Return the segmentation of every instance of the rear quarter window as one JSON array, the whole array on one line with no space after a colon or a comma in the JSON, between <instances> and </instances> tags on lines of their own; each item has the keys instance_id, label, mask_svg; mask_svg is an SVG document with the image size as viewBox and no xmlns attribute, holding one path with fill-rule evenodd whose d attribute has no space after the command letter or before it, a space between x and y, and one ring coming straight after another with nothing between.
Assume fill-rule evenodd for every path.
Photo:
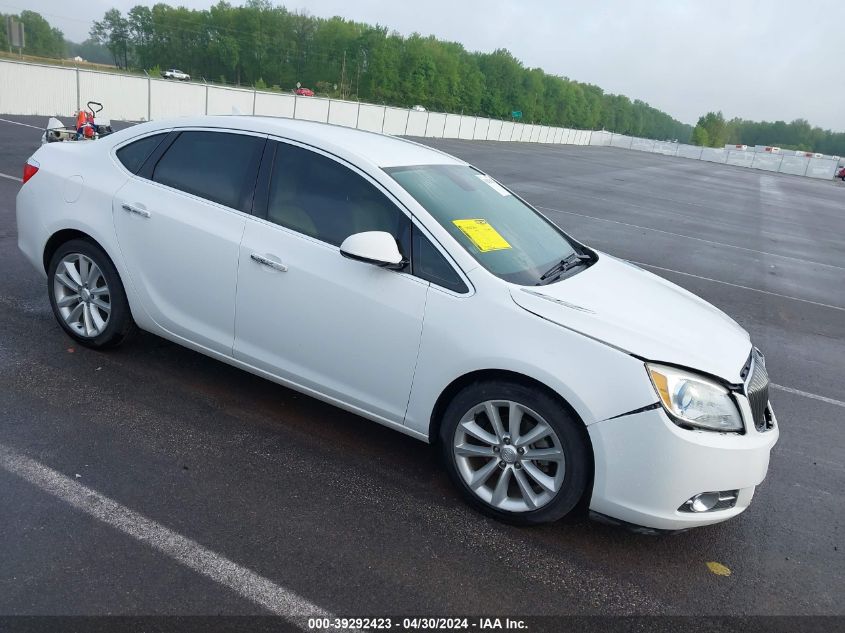
<instances>
[{"instance_id":1,"label":"rear quarter window","mask_svg":"<svg viewBox=\"0 0 845 633\"><path fill-rule=\"evenodd\" d=\"M167 134L165 132L148 136L124 146L117 150L116 155L118 159L131 173L136 174L140 169L144 162L163 140Z\"/></svg>"}]
</instances>

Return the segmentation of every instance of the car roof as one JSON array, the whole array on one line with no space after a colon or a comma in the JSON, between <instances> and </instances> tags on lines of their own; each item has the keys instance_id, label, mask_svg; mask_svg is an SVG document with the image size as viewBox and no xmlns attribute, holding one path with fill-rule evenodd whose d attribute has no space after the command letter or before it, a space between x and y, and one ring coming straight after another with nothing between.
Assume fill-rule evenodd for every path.
<instances>
[{"instance_id":1,"label":"car roof","mask_svg":"<svg viewBox=\"0 0 845 633\"><path fill-rule=\"evenodd\" d=\"M443 152L397 137L337 125L278 117L260 116L226 115L215 116L185 117L142 124L147 130L186 127L216 127L270 134L313 146L355 163L365 161L379 167L438 164L463 165L467 163Z\"/></svg>"}]
</instances>

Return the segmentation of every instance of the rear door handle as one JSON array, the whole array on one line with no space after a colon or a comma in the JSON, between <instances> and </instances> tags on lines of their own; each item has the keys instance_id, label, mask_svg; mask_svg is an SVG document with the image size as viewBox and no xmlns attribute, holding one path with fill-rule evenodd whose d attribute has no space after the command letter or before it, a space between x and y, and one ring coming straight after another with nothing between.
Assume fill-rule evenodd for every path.
<instances>
[{"instance_id":1,"label":"rear door handle","mask_svg":"<svg viewBox=\"0 0 845 633\"><path fill-rule=\"evenodd\" d=\"M126 203L123 203L121 206L123 210L128 212L133 213L145 218L149 218L151 214L147 210L142 208L136 207Z\"/></svg>"},{"instance_id":2,"label":"rear door handle","mask_svg":"<svg viewBox=\"0 0 845 633\"><path fill-rule=\"evenodd\" d=\"M260 264L281 272L287 272L288 267L280 262L272 260L268 258L257 253L252 253L250 256L252 260L253 260Z\"/></svg>"}]
</instances>

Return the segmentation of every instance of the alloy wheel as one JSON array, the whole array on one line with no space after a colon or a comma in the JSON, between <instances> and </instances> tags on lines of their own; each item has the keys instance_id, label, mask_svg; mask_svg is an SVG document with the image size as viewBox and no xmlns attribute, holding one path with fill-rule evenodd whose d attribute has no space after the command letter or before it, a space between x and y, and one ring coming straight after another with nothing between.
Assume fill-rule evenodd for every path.
<instances>
[{"instance_id":1,"label":"alloy wheel","mask_svg":"<svg viewBox=\"0 0 845 633\"><path fill-rule=\"evenodd\" d=\"M87 338L94 338L102 334L108 324L112 308L110 291L106 280L100 267L89 257L80 253L69 253L59 263L54 276L53 289L55 304L60 315L66 324L78 335Z\"/></svg>"},{"instance_id":2,"label":"alloy wheel","mask_svg":"<svg viewBox=\"0 0 845 633\"><path fill-rule=\"evenodd\" d=\"M453 452L458 471L466 484L477 497L497 509L512 512L527 512L539 509L552 501L564 482L566 461L561 443L552 426L540 415L520 403L508 400L489 400L475 406L464 414L456 428L453 444Z\"/></svg>"}]
</instances>

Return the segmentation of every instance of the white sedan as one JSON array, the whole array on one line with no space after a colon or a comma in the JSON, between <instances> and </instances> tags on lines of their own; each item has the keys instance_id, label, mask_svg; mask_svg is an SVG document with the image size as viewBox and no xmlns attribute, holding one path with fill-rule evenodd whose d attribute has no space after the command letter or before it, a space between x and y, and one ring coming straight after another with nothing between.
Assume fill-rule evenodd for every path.
<instances>
[{"instance_id":1,"label":"white sedan","mask_svg":"<svg viewBox=\"0 0 845 633\"><path fill-rule=\"evenodd\" d=\"M165 79L173 79L181 81L190 81L191 78L190 75L178 69L168 69L160 72L161 76Z\"/></svg>"},{"instance_id":2,"label":"white sedan","mask_svg":"<svg viewBox=\"0 0 845 633\"><path fill-rule=\"evenodd\" d=\"M73 340L96 349L112 348L138 327L438 446L446 468L468 502L497 519L529 525L559 519L581 503L600 518L663 531L717 523L745 511L765 474L779 430L769 402L765 361L742 328L720 311L685 290L628 263L579 243L494 179L452 156L397 138L312 122L231 116L144 123L91 143L45 145L28 160L16 205L20 250L47 279L48 295L58 323Z\"/></svg>"}]
</instances>

